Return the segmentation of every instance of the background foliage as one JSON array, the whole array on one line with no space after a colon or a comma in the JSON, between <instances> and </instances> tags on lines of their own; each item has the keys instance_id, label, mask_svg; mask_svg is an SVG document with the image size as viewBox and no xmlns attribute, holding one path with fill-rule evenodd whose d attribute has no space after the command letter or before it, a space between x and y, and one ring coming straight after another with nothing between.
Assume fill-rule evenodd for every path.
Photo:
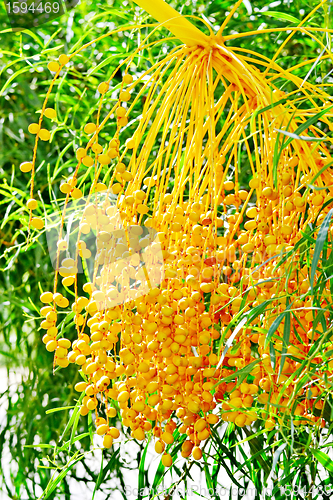
<instances>
[{"instance_id":1,"label":"background foliage","mask_svg":"<svg viewBox=\"0 0 333 500\"><path fill-rule=\"evenodd\" d=\"M133 2L114 0L103 2L86 0L65 15L36 29L13 33L8 28L4 5L0 4L0 242L1 247L0 276L0 368L2 377L7 374L7 382L2 384L0 398L0 471L2 478L0 490L10 499L37 499L44 490L43 498L72 498L70 485L83 483L88 498L88 488L97 482L98 498L111 498L116 487L126 497L124 470L140 468L138 487L147 486L149 481L143 447L138 445L138 455L131 457L117 448L102 454L98 449L90 453L91 441L89 420L76 418L71 409L46 413L56 407L73 407L76 401L73 387L77 380L71 367L52 374L52 355L44 350L38 324L39 296L42 290L52 289L53 272L44 235L26 244L28 212L24 204L29 197L27 184L30 176L19 171L20 163L31 159L33 140L27 132L28 124L36 120L50 81L50 74L46 67L49 61L117 27L124 26L124 31L90 46L75 59L64 79L60 79L55 95L59 120L51 141L39 146L39 160L36 177L36 191L46 205L40 209L41 216L50 199L57 196L61 178L68 176L74 166L73 151L81 142L82 125L95 108L94 94L98 82L106 79L126 55L137 47L139 36L131 27L136 23L146 22L147 18ZM250 482L261 488L261 480L274 472L276 462L283 450L279 442L264 442L263 435L259 435L247 445L238 445L238 455L231 450L245 434L237 435L232 426L215 433L204 463L200 465L206 477L207 486L216 487L221 469L238 486L246 486ZM267 4L266 0L245 0L228 26L228 33L256 30L265 26L284 27L291 25L291 17L301 20L316 3L300 1ZM318 461L325 465L325 459L305 454L315 436L310 433L297 436L302 447L296 463L286 453L284 461L284 484L290 484L297 470L299 485L309 485L316 474ZM219 27L234 3L227 0L182 2L178 0L169 3L184 14L202 17L214 27ZM319 55L316 42L298 33L282 51L276 62L286 68ZM278 33L253 35L235 42L240 47L245 46L272 58L285 36ZM313 68L309 78L314 82L323 77L329 82L333 63L329 60ZM311 19L312 25L329 26L331 4L327 3ZM173 481L190 477L192 465L175 464ZM131 72L141 71L164 52L149 52ZM164 472L160 466L152 480L156 487L162 479ZM297 75L304 78L311 67L302 67ZM241 179L245 186L250 173L243 169ZM325 475L321 485L330 485L332 477ZM325 468L333 475L333 463ZM324 44L331 43L326 37L320 35ZM42 442L50 447L35 447ZM89 183L89 177L83 181L83 187ZM121 75L116 73L115 80L121 80ZM50 486L51 477L58 478ZM167 34L161 31L156 37ZM236 474L242 470L241 479Z\"/></svg>"}]
</instances>

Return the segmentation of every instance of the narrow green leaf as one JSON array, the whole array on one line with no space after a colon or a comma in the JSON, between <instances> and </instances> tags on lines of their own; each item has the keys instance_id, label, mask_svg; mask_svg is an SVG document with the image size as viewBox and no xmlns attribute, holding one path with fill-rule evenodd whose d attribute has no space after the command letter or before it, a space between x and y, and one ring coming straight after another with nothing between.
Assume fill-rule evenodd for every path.
<instances>
[{"instance_id":1,"label":"narrow green leaf","mask_svg":"<svg viewBox=\"0 0 333 500\"><path fill-rule=\"evenodd\" d=\"M292 15L281 12L273 11L263 11L265 12L260 12L261 15L265 15L278 19L284 20L298 25L300 22L300 20L293 16Z\"/></svg>"},{"instance_id":2,"label":"narrow green leaf","mask_svg":"<svg viewBox=\"0 0 333 500\"><path fill-rule=\"evenodd\" d=\"M74 455L68 464L63 468L62 472L58 474L58 475L55 479L51 478L46 488L38 500L42 500L40 499L46 500L51 495L58 485L72 468L75 464L82 460L83 456L82 454L77 458L73 458L77 456L78 455Z\"/></svg>"},{"instance_id":3,"label":"narrow green leaf","mask_svg":"<svg viewBox=\"0 0 333 500\"><path fill-rule=\"evenodd\" d=\"M281 149L279 154L279 146L280 132L278 132L274 147L273 161L272 172L273 180L273 184L277 189L277 168L279 161L279 160L281 153ZM281 148L282 150L282 145Z\"/></svg>"},{"instance_id":4,"label":"narrow green leaf","mask_svg":"<svg viewBox=\"0 0 333 500\"><path fill-rule=\"evenodd\" d=\"M324 246L326 240L331 219L333 213L333 209L331 209L326 216L319 230L314 251L311 268L310 282L312 295L313 293L313 289L314 279L318 264L320 256Z\"/></svg>"},{"instance_id":5,"label":"narrow green leaf","mask_svg":"<svg viewBox=\"0 0 333 500\"><path fill-rule=\"evenodd\" d=\"M286 131L278 129L275 129L276 131L293 139L305 141L310 142L316 141L331 140L329 139L321 138L310 136L302 136L298 135L295 133L293 133Z\"/></svg>"},{"instance_id":6,"label":"narrow green leaf","mask_svg":"<svg viewBox=\"0 0 333 500\"><path fill-rule=\"evenodd\" d=\"M321 168L311 180L310 182L312 188L312 185L322 173L332 166L333 162L332 160L331 162L329 162Z\"/></svg>"},{"instance_id":7,"label":"narrow green leaf","mask_svg":"<svg viewBox=\"0 0 333 500\"><path fill-rule=\"evenodd\" d=\"M227 352L232 344L233 341L239 332L247 322L247 318L246 316L241 319L234 331L228 339L225 345L225 349L224 350L217 366L218 369L221 366L223 362Z\"/></svg>"},{"instance_id":8,"label":"narrow green leaf","mask_svg":"<svg viewBox=\"0 0 333 500\"><path fill-rule=\"evenodd\" d=\"M92 415L90 411L88 414L88 429L90 437L91 443L92 445L93 443L93 435L94 437L93 424Z\"/></svg>"},{"instance_id":9,"label":"narrow green leaf","mask_svg":"<svg viewBox=\"0 0 333 500\"><path fill-rule=\"evenodd\" d=\"M286 97L274 102L273 103L258 110L257 109L253 115L252 114L251 121L253 116L255 116L255 117L281 104L285 104L288 98Z\"/></svg>"},{"instance_id":10,"label":"narrow green leaf","mask_svg":"<svg viewBox=\"0 0 333 500\"><path fill-rule=\"evenodd\" d=\"M237 467L238 463L234 458L233 454L228 451L225 445L223 445L219 444L216 450L219 456L219 460L223 468L230 478L234 484L236 484L239 488L243 487L240 484L237 480L232 471L231 471L223 457L223 453L225 454L232 464L233 463L235 467L236 465ZM248 474L244 471L242 473L248 477Z\"/></svg>"},{"instance_id":11,"label":"narrow green leaf","mask_svg":"<svg viewBox=\"0 0 333 500\"><path fill-rule=\"evenodd\" d=\"M291 319L290 312L288 312L285 316L285 320L283 336L283 342L281 354L281 359L279 371L279 376L281 375L285 361L285 359L289 343L291 327ZM287 298L287 307L288 305L288 296Z\"/></svg>"},{"instance_id":12,"label":"narrow green leaf","mask_svg":"<svg viewBox=\"0 0 333 500\"><path fill-rule=\"evenodd\" d=\"M104 454L102 449L101 460L101 462L100 471L96 482L95 485L92 497L92 500L94 500L95 496L96 493L101 483L101 479L103 474L103 464Z\"/></svg>"},{"instance_id":13,"label":"narrow green leaf","mask_svg":"<svg viewBox=\"0 0 333 500\"><path fill-rule=\"evenodd\" d=\"M79 441L84 438L89 436L89 434L90 433L86 432L79 435L74 438L73 443ZM55 450L57 453L65 450L69 448L70 442L70 440L65 443L65 444L60 447L59 447Z\"/></svg>"},{"instance_id":14,"label":"narrow green leaf","mask_svg":"<svg viewBox=\"0 0 333 500\"><path fill-rule=\"evenodd\" d=\"M160 459L160 462L157 469L155 474L153 483L151 488L151 492L152 496L156 491L157 493L157 489L161 482L163 478L163 477L165 469Z\"/></svg>"},{"instance_id":15,"label":"narrow green leaf","mask_svg":"<svg viewBox=\"0 0 333 500\"><path fill-rule=\"evenodd\" d=\"M280 136L280 132L278 132L275 145L274 147L273 162L272 170L273 180L274 185L277 190L277 171L280 158L283 150L286 146L286 142L285 137L282 137L282 143L280 148L279 150ZM286 128L288 130L289 126L291 123L294 117L295 111L294 111L289 118ZM283 125L283 121L282 120L281 125L282 126Z\"/></svg>"},{"instance_id":16,"label":"narrow green leaf","mask_svg":"<svg viewBox=\"0 0 333 500\"><path fill-rule=\"evenodd\" d=\"M250 311L247 317L249 323L251 322L257 317L262 314L270 303L271 301L269 300L267 300L265 301L254 308Z\"/></svg>"},{"instance_id":17,"label":"narrow green leaf","mask_svg":"<svg viewBox=\"0 0 333 500\"><path fill-rule=\"evenodd\" d=\"M45 412L46 414L50 414L56 412L75 408L75 406L68 406L66 407L62 407L50 409Z\"/></svg>"},{"instance_id":18,"label":"narrow green leaf","mask_svg":"<svg viewBox=\"0 0 333 500\"><path fill-rule=\"evenodd\" d=\"M228 382L233 380L236 376L238 379L238 385L245 379L252 370L256 364L257 364L262 360L258 359L257 359L252 362L243 368L239 370L236 371L238 372L233 372L216 383L212 388L213 389L217 387L220 384L224 382Z\"/></svg>"},{"instance_id":19,"label":"narrow green leaf","mask_svg":"<svg viewBox=\"0 0 333 500\"><path fill-rule=\"evenodd\" d=\"M84 392L82 392L79 399L69 420L59 440L59 442L61 442L69 429L70 429L73 424L76 417L79 411L80 406L83 398L84 396ZM73 436L71 436L71 445L72 443Z\"/></svg>"},{"instance_id":20,"label":"narrow green leaf","mask_svg":"<svg viewBox=\"0 0 333 500\"><path fill-rule=\"evenodd\" d=\"M273 457L273 461L271 471L267 480L268 483L270 479L274 473L276 467L281 454L283 452L287 445L288 444L284 443L280 445L274 453Z\"/></svg>"},{"instance_id":21,"label":"narrow green leaf","mask_svg":"<svg viewBox=\"0 0 333 500\"><path fill-rule=\"evenodd\" d=\"M145 473L146 469L145 464L145 460L148 449L149 443L149 439L142 454L139 466L138 483L138 500L141 500L143 497L143 493L145 485Z\"/></svg>"},{"instance_id":22,"label":"narrow green leaf","mask_svg":"<svg viewBox=\"0 0 333 500\"><path fill-rule=\"evenodd\" d=\"M299 135L303 132L309 127L315 123L323 116L329 111L333 108L333 105L323 110L311 117L298 127L297 128L294 132L294 134ZM293 138L289 138L283 145L283 149L289 145L292 142Z\"/></svg>"},{"instance_id":23,"label":"narrow green leaf","mask_svg":"<svg viewBox=\"0 0 333 500\"><path fill-rule=\"evenodd\" d=\"M48 38L46 39L48 40L44 42L44 50L42 52L43 54L45 50L51 42L58 34L61 30L62 29L61 27L54 31L54 33ZM59 49L63 47L63 45L59 45L61 46L57 46L57 49Z\"/></svg>"},{"instance_id":24,"label":"narrow green leaf","mask_svg":"<svg viewBox=\"0 0 333 500\"><path fill-rule=\"evenodd\" d=\"M327 454L317 449L310 449L313 455L329 472L333 473L333 462Z\"/></svg>"},{"instance_id":25,"label":"narrow green leaf","mask_svg":"<svg viewBox=\"0 0 333 500\"><path fill-rule=\"evenodd\" d=\"M273 343L270 343L269 347L270 353L270 359L273 370L275 370L276 362L276 354Z\"/></svg>"},{"instance_id":26,"label":"narrow green leaf","mask_svg":"<svg viewBox=\"0 0 333 500\"><path fill-rule=\"evenodd\" d=\"M270 327L265 340L265 346L266 348L271 339L273 335L288 312L290 309L292 305L291 303L290 305L288 305L284 311L275 319Z\"/></svg>"},{"instance_id":27,"label":"narrow green leaf","mask_svg":"<svg viewBox=\"0 0 333 500\"><path fill-rule=\"evenodd\" d=\"M12 354L8 352L0 350L0 354L4 356L8 357L12 359L15 359L15 356Z\"/></svg>"},{"instance_id":28,"label":"narrow green leaf","mask_svg":"<svg viewBox=\"0 0 333 500\"><path fill-rule=\"evenodd\" d=\"M24 67L12 74L7 80L3 86L0 91L0 97L6 89L15 78L21 74L29 72L30 68L29 66L24 66ZM35 69L41 66L42 63L40 61L39 63L34 64L30 67L34 69Z\"/></svg>"},{"instance_id":29,"label":"narrow green leaf","mask_svg":"<svg viewBox=\"0 0 333 500\"><path fill-rule=\"evenodd\" d=\"M110 65L110 62L114 59L121 57L121 54L114 54L104 59L103 59L101 63L100 63L96 66L92 68L88 71L86 76L88 77L92 75L98 71L103 67L106 65Z\"/></svg>"},{"instance_id":30,"label":"narrow green leaf","mask_svg":"<svg viewBox=\"0 0 333 500\"><path fill-rule=\"evenodd\" d=\"M31 445L25 445L22 447L27 448L54 448L54 445L46 444L39 443L41 444Z\"/></svg>"},{"instance_id":31,"label":"narrow green leaf","mask_svg":"<svg viewBox=\"0 0 333 500\"><path fill-rule=\"evenodd\" d=\"M74 442L76 430L79 422L80 416L79 410L77 406L73 412L73 416L75 414L73 422L73 424L71 432L69 447L69 452L71 449L72 445Z\"/></svg>"},{"instance_id":32,"label":"narrow green leaf","mask_svg":"<svg viewBox=\"0 0 333 500\"><path fill-rule=\"evenodd\" d=\"M216 500L220 500L216 493L216 483L214 483L213 475L210 472L209 467L209 463L207 460L206 454L204 453L203 452L204 464L204 468L206 483L208 487L209 491L212 496L212 498L215 498Z\"/></svg>"},{"instance_id":33,"label":"narrow green leaf","mask_svg":"<svg viewBox=\"0 0 333 500\"><path fill-rule=\"evenodd\" d=\"M222 365L224 358L234 339L238 333L240 329L245 325L243 324L249 323L255 319L258 316L263 313L267 306L272 300L268 300L260 304L244 315L241 310L237 313L224 331L224 335L237 321L237 325L234 331L226 343L224 350L217 366L218 369Z\"/></svg>"},{"instance_id":34,"label":"narrow green leaf","mask_svg":"<svg viewBox=\"0 0 333 500\"><path fill-rule=\"evenodd\" d=\"M245 427L243 427L242 430L246 435L249 438L248 441L252 456L256 455L256 459L265 472L268 477L270 470L267 461L267 457L264 449L261 440L256 437L257 433L253 436L253 430L248 429Z\"/></svg>"},{"instance_id":35,"label":"narrow green leaf","mask_svg":"<svg viewBox=\"0 0 333 500\"><path fill-rule=\"evenodd\" d=\"M118 455L120 454L120 448L118 448L112 455L107 464L103 470L103 473L101 477L99 475L99 477L96 484L98 489L103 482L107 477L108 472L113 470L116 466L116 463L118 459Z\"/></svg>"}]
</instances>

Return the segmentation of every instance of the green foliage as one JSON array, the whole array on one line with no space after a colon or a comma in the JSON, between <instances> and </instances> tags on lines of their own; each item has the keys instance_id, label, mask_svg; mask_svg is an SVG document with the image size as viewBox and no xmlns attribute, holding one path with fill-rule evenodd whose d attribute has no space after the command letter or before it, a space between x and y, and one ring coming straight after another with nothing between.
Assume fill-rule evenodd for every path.
<instances>
[{"instance_id":1,"label":"green foliage","mask_svg":"<svg viewBox=\"0 0 333 500\"><path fill-rule=\"evenodd\" d=\"M309 488L316 477L318 486L328 487L332 479L332 460L318 447L329 446L331 427L324 441L320 442L316 428L295 429L291 423L291 431L266 438L259 421L253 433L235 428L233 424L218 426L205 446L203 461L199 463L176 461L172 468L173 480L160 462L153 480L147 476L147 449L139 445L137 458L121 456L119 448L109 451L91 447L92 421L78 416L78 395L74 391L77 376L74 368L52 372L52 355L45 350L41 340L43 333L39 328L39 294L52 287L53 273L44 234L38 237L32 232L27 240L28 214L25 204L29 197L27 185L31 176L18 170L20 163L31 159L34 142L27 130L29 123L37 121L51 78L46 64L62 53L73 53L77 48L118 27L124 27L123 31L111 37L106 36L81 52L56 85L52 97L57 117L50 142L40 144L34 188L40 200L39 216L49 212L51 202L59 199L59 183L75 169L73 150L82 143L83 125L96 110L97 102L93 97L97 83L105 79L117 68L119 61L135 49L149 28L138 33L133 24L149 20L134 4L119 1L97 2L88 0L60 18L37 29L14 33L9 31L3 3L0 4L0 222L1 259L0 264L0 369L8 374L8 387L1 393L0 446L2 489L10 499L62 498L69 499L71 494L70 484L82 484L92 491L92 498L111 498L116 487L126 499L125 470L138 470L138 490L150 486L150 498L155 498L161 484L186 485L197 477L192 471L198 467L206 479L207 487L214 491L220 488L221 471L225 472L234 486L246 488L252 482L259 492L256 498L263 498L263 489L268 479L273 481L273 498L282 498L281 489L295 480L296 485ZM274 34L254 33L263 24L285 29L308 13L315 3L303 5L301 1L280 5L275 12L262 0L242 4L228 27L228 33L252 31L252 35L229 42L240 50L245 46L272 58L285 36L278 32ZM215 27L220 26L233 3L228 0L185 2L178 0L170 3L185 15L202 16ZM286 69L299 62L315 59L318 55L316 41L298 32L278 55L277 62ZM328 219L322 226L315 250L314 267L321 265L322 277L312 289L318 300L327 280L333 288L331 259L327 254ZM320 65L312 64L295 69L295 75L315 82L318 77L327 78L332 62L326 58ZM134 74L153 64L173 44L169 42L140 56L132 70ZM283 317L277 318L271 329L271 338L280 321L285 321L284 341L288 343L292 302ZM328 12L325 6L315 13L309 21L313 25L328 26ZM314 227L301 240L304 260L309 261ZM80 178L80 187L84 192L94 175L88 168L86 174ZM315 371L310 361L308 376L299 381L298 389L306 385ZM246 186L250 173L249 165L241 169L241 182ZM323 479L317 472L318 462L326 469L328 476ZM258 307L246 321L260 315L263 306ZM326 46L329 37L318 33L318 38ZM105 139L112 138L112 129L106 129ZM133 114L133 120L139 116L140 109L138 105ZM121 81L121 74L115 74L114 85ZM163 30L154 35L155 39L167 33ZM317 318L324 311L318 305ZM170 452L176 456L176 448L171 446ZM202 23L195 18L195 22L202 29ZM290 136L283 145L290 143ZM315 348L310 356L315 357Z\"/></svg>"}]
</instances>

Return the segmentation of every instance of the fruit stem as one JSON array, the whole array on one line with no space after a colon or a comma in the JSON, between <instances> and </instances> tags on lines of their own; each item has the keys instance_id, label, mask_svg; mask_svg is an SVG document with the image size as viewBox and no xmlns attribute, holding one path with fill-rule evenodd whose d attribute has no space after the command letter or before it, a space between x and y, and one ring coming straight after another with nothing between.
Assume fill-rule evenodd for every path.
<instances>
[{"instance_id":1,"label":"fruit stem","mask_svg":"<svg viewBox=\"0 0 333 500\"><path fill-rule=\"evenodd\" d=\"M192 24L190 21L180 14L163 0L134 0L136 4L142 8L159 22L161 23L179 39L188 46L192 46L201 45L206 47L211 45L211 39Z\"/></svg>"}]
</instances>

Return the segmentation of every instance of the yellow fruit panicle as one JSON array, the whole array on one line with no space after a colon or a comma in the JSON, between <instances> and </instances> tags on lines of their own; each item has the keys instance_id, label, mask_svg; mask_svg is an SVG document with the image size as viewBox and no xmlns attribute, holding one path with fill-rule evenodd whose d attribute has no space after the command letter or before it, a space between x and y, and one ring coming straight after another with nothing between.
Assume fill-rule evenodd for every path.
<instances>
[{"instance_id":1,"label":"yellow fruit panicle","mask_svg":"<svg viewBox=\"0 0 333 500\"><path fill-rule=\"evenodd\" d=\"M325 337L325 327L314 320L314 304L308 270L299 246L303 233L314 226L313 241L317 238L318 228L330 211L333 175L324 167L332 162L330 138L326 135L328 117L322 112L330 98L327 92L277 65L251 50L231 46L235 35L205 35L161 1L136 0L185 42L133 79L130 73L140 51L160 42L146 41L118 66L124 77L120 84L111 78L98 84L99 112L82 125L82 136L72 152L76 170L58 186L65 216L69 201L82 204L73 253L62 226L57 243L57 265L53 292L42 292L41 326L43 343L48 351L54 353L54 366L78 368L84 380L74 386L82 395L81 416L94 414L97 435L107 449L121 433L112 420L120 413L123 426L129 427L131 438L140 442L152 435L163 466L172 467L171 451L177 432L185 436L180 456L200 461L204 444L222 420L239 429L253 424L266 411L265 430L274 432L281 421L290 426L290 409L295 402L299 422L316 422L313 408L320 408L328 389L325 373L333 371L332 363L322 355L317 356L318 380L305 395L294 392L293 373L301 370L317 339ZM274 86L279 84L285 88L298 86L299 98L305 102L311 94L311 112L320 114L319 122L302 132L304 141L292 140L283 148L281 131L287 123L293 133L308 119L305 105L296 112L287 95ZM272 336L267 335L275 318L291 306L289 346L285 346L285 317ZM32 228L43 229L43 219L30 216L38 205L31 192L27 206ZM28 131L43 141L50 141L51 133L41 125L30 123ZM62 337L57 311L72 314L72 323L65 324L71 340ZM64 53L47 67L55 73L70 60ZM83 284L77 277L81 265L94 271ZM323 312L333 300L327 284L322 305ZM21 172L34 171L34 164L28 160L20 165ZM56 111L44 106L46 118L56 119ZM275 165L276 143L281 145L281 155ZM313 147L310 137L325 138ZM271 362L270 344L274 347L275 363ZM141 114L130 116L142 102ZM252 175L244 182L243 168ZM172 12L180 24L178 28L170 17ZM320 270L311 278L316 285ZM96 251L86 242L94 240ZM311 37L311 27L303 34ZM250 371L244 379L244 367Z\"/></svg>"}]
</instances>

